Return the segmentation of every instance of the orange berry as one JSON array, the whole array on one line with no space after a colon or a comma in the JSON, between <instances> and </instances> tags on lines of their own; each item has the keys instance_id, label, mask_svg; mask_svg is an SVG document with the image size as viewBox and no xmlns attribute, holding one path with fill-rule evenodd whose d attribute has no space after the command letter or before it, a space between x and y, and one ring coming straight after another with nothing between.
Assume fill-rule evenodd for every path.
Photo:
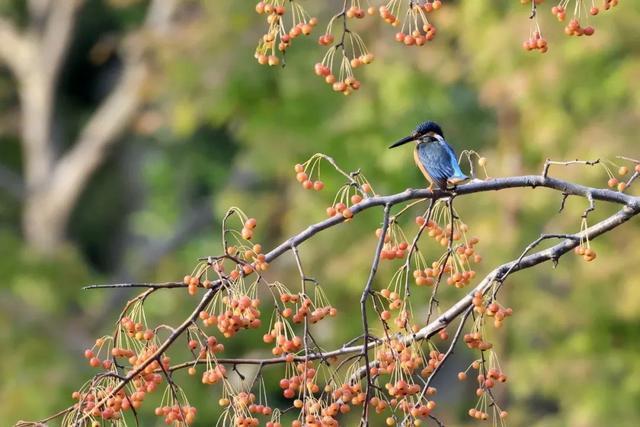
<instances>
[{"instance_id":1,"label":"orange berry","mask_svg":"<svg viewBox=\"0 0 640 427\"><path fill-rule=\"evenodd\" d=\"M296 180L301 183L308 180L308 176L307 174L303 172L298 172L296 176Z\"/></svg>"},{"instance_id":2,"label":"orange berry","mask_svg":"<svg viewBox=\"0 0 640 427\"><path fill-rule=\"evenodd\" d=\"M615 178L610 178L607 183L610 188L611 188L615 187L618 183L618 180Z\"/></svg>"},{"instance_id":3,"label":"orange berry","mask_svg":"<svg viewBox=\"0 0 640 427\"><path fill-rule=\"evenodd\" d=\"M629 170L628 167L624 166L621 166L618 171L618 174L622 176L626 175L627 174Z\"/></svg>"},{"instance_id":4,"label":"orange berry","mask_svg":"<svg viewBox=\"0 0 640 427\"><path fill-rule=\"evenodd\" d=\"M295 172L298 173L304 172L304 166L301 164L296 164L294 168ZM316 68L318 65L322 66L322 64L316 64Z\"/></svg>"},{"instance_id":5,"label":"orange berry","mask_svg":"<svg viewBox=\"0 0 640 427\"><path fill-rule=\"evenodd\" d=\"M313 182L309 180L306 180L302 182L302 185L304 189L309 190L313 189Z\"/></svg>"},{"instance_id":6,"label":"orange berry","mask_svg":"<svg viewBox=\"0 0 640 427\"><path fill-rule=\"evenodd\" d=\"M618 191L623 192L626 188L626 183L622 182L620 182L617 187Z\"/></svg>"},{"instance_id":7,"label":"orange berry","mask_svg":"<svg viewBox=\"0 0 640 427\"><path fill-rule=\"evenodd\" d=\"M458 380L463 381L467 379L467 374L464 372L459 372L457 376Z\"/></svg>"},{"instance_id":8,"label":"orange berry","mask_svg":"<svg viewBox=\"0 0 640 427\"><path fill-rule=\"evenodd\" d=\"M280 63L280 59L276 56L275 55L272 55L268 56L268 65L270 66L274 66L279 64Z\"/></svg>"},{"instance_id":9,"label":"orange berry","mask_svg":"<svg viewBox=\"0 0 640 427\"><path fill-rule=\"evenodd\" d=\"M253 234L252 230L245 228L243 228L241 234L243 239L250 240L252 239Z\"/></svg>"},{"instance_id":10,"label":"orange berry","mask_svg":"<svg viewBox=\"0 0 640 427\"><path fill-rule=\"evenodd\" d=\"M353 204L357 204L361 202L362 200L362 196L358 195L360 194L356 194L351 197L351 203Z\"/></svg>"},{"instance_id":11,"label":"orange berry","mask_svg":"<svg viewBox=\"0 0 640 427\"><path fill-rule=\"evenodd\" d=\"M342 211L342 214L344 218L349 219L353 217L353 214L351 210L347 208Z\"/></svg>"},{"instance_id":12,"label":"orange berry","mask_svg":"<svg viewBox=\"0 0 640 427\"><path fill-rule=\"evenodd\" d=\"M322 181L318 180L313 183L313 189L316 191L320 191L324 188L324 184Z\"/></svg>"}]
</instances>

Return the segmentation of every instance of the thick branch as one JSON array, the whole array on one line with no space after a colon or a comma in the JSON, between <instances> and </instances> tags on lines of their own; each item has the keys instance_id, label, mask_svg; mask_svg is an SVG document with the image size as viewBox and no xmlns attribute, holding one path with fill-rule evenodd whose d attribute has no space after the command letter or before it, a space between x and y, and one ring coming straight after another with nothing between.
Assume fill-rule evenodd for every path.
<instances>
[{"instance_id":1,"label":"thick branch","mask_svg":"<svg viewBox=\"0 0 640 427\"><path fill-rule=\"evenodd\" d=\"M636 211L640 209L640 197L636 197L623 193L607 189L597 189L554 178L537 175L500 178L483 181L477 181L457 187L455 191L456 196L514 188L532 187L530 188L543 187L559 191L564 194L580 196L625 205ZM385 196L376 196L368 198L349 208L354 215L367 209L377 206L383 206L387 204L391 206L413 199L436 199L450 197L453 193L440 190L418 189L408 189L403 192ZM310 226L306 229L282 243L266 255L267 263L272 261L290 249L292 245L297 246L323 230L344 222L345 218L341 216L335 216ZM207 256L199 259L206 260Z\"/></svg>"}]
</instances>

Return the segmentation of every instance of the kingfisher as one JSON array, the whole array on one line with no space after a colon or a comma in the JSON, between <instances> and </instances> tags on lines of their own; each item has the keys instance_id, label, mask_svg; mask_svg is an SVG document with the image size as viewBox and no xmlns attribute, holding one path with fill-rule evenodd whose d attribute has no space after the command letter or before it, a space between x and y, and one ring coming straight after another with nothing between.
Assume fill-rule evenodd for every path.
<instances>
[{"instance_id":1,"label":"kingfisher","mask_svg":"<svg viewBox=\"0 0 640 427\"><path fill-rule=\"evenodd\" d=\"M456 186L469 178L461 171L455 152L444 138L443 132L440 126L436 123L432 121L427 121L418 125L414 131L408 136L401 139L390 146L389 149L394 148L407 143L415 141L414 160L421 172L430 183L430 189L432 189L434 184L441 190L447 190L448 185Z\"/></svg>"}]
</instances>

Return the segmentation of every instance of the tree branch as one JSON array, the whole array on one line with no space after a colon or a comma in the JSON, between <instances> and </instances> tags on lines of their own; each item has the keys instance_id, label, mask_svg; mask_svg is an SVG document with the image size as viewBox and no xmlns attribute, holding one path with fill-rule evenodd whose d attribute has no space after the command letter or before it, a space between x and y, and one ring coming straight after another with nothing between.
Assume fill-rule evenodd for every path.
<instances>
[{"instance_id":1,"label":"tree branch","mask_svg":"<svg viewBox=\"0 0 640 427\"><path fill-rule=\"evenodd\" d=\"M292 358L295 363L309 360L326 359L353 354L362 354L392 339L397 339L405 344L430 338L464 313L469 313L473 306L472 300L475 293L486 294L496 282L503 283L508 276L516 272L549 261L557 262L560 257L573 249L584 239L590 240L619 226L640 213L640 198L606 189L591 188L553 178L541 176L521 176L474 182L458 187L455 192L408 189L404 192L386 196L377 196L366 199L350 208L354 214L378 206L385 206L385 219L391 206L413 199L425 198L434 199L519 187L547 187L565 194L578 195L591 200L601 200L624 205L618 212L579 233L563 235L544 235L535 240L517 259L501 265L493 270L470 291L436 319L415 333L404 334L368 342L366 316L364 321L365 335L363 344L354 344L327 352L317 351ZM163 354L179 336L183 334L224 285L222 278L212 283L188 318L170 334L145 361L132 370L95 405L99 407L111 396L123 388ZM286 241L265 255L266 261L270 262L323 230L339 224L345 219L341 216L336 216L311 226ZM216 363L272 365L292 362L291 356L268 359L217 359ZM529 255L524 255L541 242L551 237L563 239L559 244ZM171 367L169 371L208 362L203 360L196 360ZM145 284L145 296L161 287L173 287L172 282L163 286ZM364 367L358 367L355 374L362 377L368 373L366 362ZM372 278L375 273L375 258L365 291L371 286ZM376 259L380 251L380 243L384 238L384 231L377 246ZM90 414L85 414L80 421L85 420ZM367 412L362 415L365 422ZM455 336L460 335L460 328ZM449 353L453 350L453 343Z\"/></svg>"},{"instance_id":2,"label":"tree branch","mask_svg":"<svg viewBox=\"0 0 640 427\"><path fill-rule=\"evenodd\" d=\"M23 36L13 24L6 18L0 16L0 59L7 64L11 71L17 79L23 73L27 71L29 59L32 55L33 46L32 41Z\"/></svg>"}]
</instances>

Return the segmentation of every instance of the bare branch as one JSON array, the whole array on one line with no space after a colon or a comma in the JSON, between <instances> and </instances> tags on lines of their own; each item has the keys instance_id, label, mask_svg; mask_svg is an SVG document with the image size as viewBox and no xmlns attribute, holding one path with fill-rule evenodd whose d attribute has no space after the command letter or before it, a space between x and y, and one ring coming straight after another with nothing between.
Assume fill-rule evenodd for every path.
<instances>
[{"instance_id":1,"label":"bare branch","mask_svg":"<svg viewBox=\"0 0 640 427\"><path fill-rule=\"evenodd\" d=\"M40 72L47 74L52 81L56 80L62 64L66 55L75 23L75 16L81 2L76 0L56 0L54 5L52 1L48 6L48 14L45 21L41 37L39 58L42 68Z\"/></svg>"},{"instance_id":2,"label":"bare branch","mask_svg":"<svg viewBox=\"0 0 640 427\"><path fill-rule=\"evenodd\" d=\"M381 230L368 278L363 290L360 301L364 337L363 335L362 353L365 361L365 375L367 382L365 402L368 402L371 395L372 382L371 378L369 357L368 353L369 345L369 330L367 314L367 301L371 294L371 290L378 267L382 250L389 225L390 210L391 206L387 203L384 207L383 221ZM368 425L369 405L365 404L363 407L360 424L365 426Z\"/></svg>"},{"instance_id":3,"label":"bare branch","mask_svg":"<svg viewBox=\"0 0 640 427\"><path fill-rule=\"evenodd\" d=\"M547 178L549 169L551 165L561 165L565 166L577 164L581 164L586 165L593 166L600 163L600 158L592 161L584 160L579 160L577 159L573 161L554 161L547 159L543 167L542 176Z\"/></svg>"},{"instance_id":4,"label":"bare branch","mask_svg":"<svg viewBox=\"0 0 640 427\"><path fill-rule=\"evenodd\" d=\"M27 71L29 61L33 53L33 42L22 35L14 25L6 18L0 16L0 60L6 63L16 78Z\"/></svg>"}]
</instances>

